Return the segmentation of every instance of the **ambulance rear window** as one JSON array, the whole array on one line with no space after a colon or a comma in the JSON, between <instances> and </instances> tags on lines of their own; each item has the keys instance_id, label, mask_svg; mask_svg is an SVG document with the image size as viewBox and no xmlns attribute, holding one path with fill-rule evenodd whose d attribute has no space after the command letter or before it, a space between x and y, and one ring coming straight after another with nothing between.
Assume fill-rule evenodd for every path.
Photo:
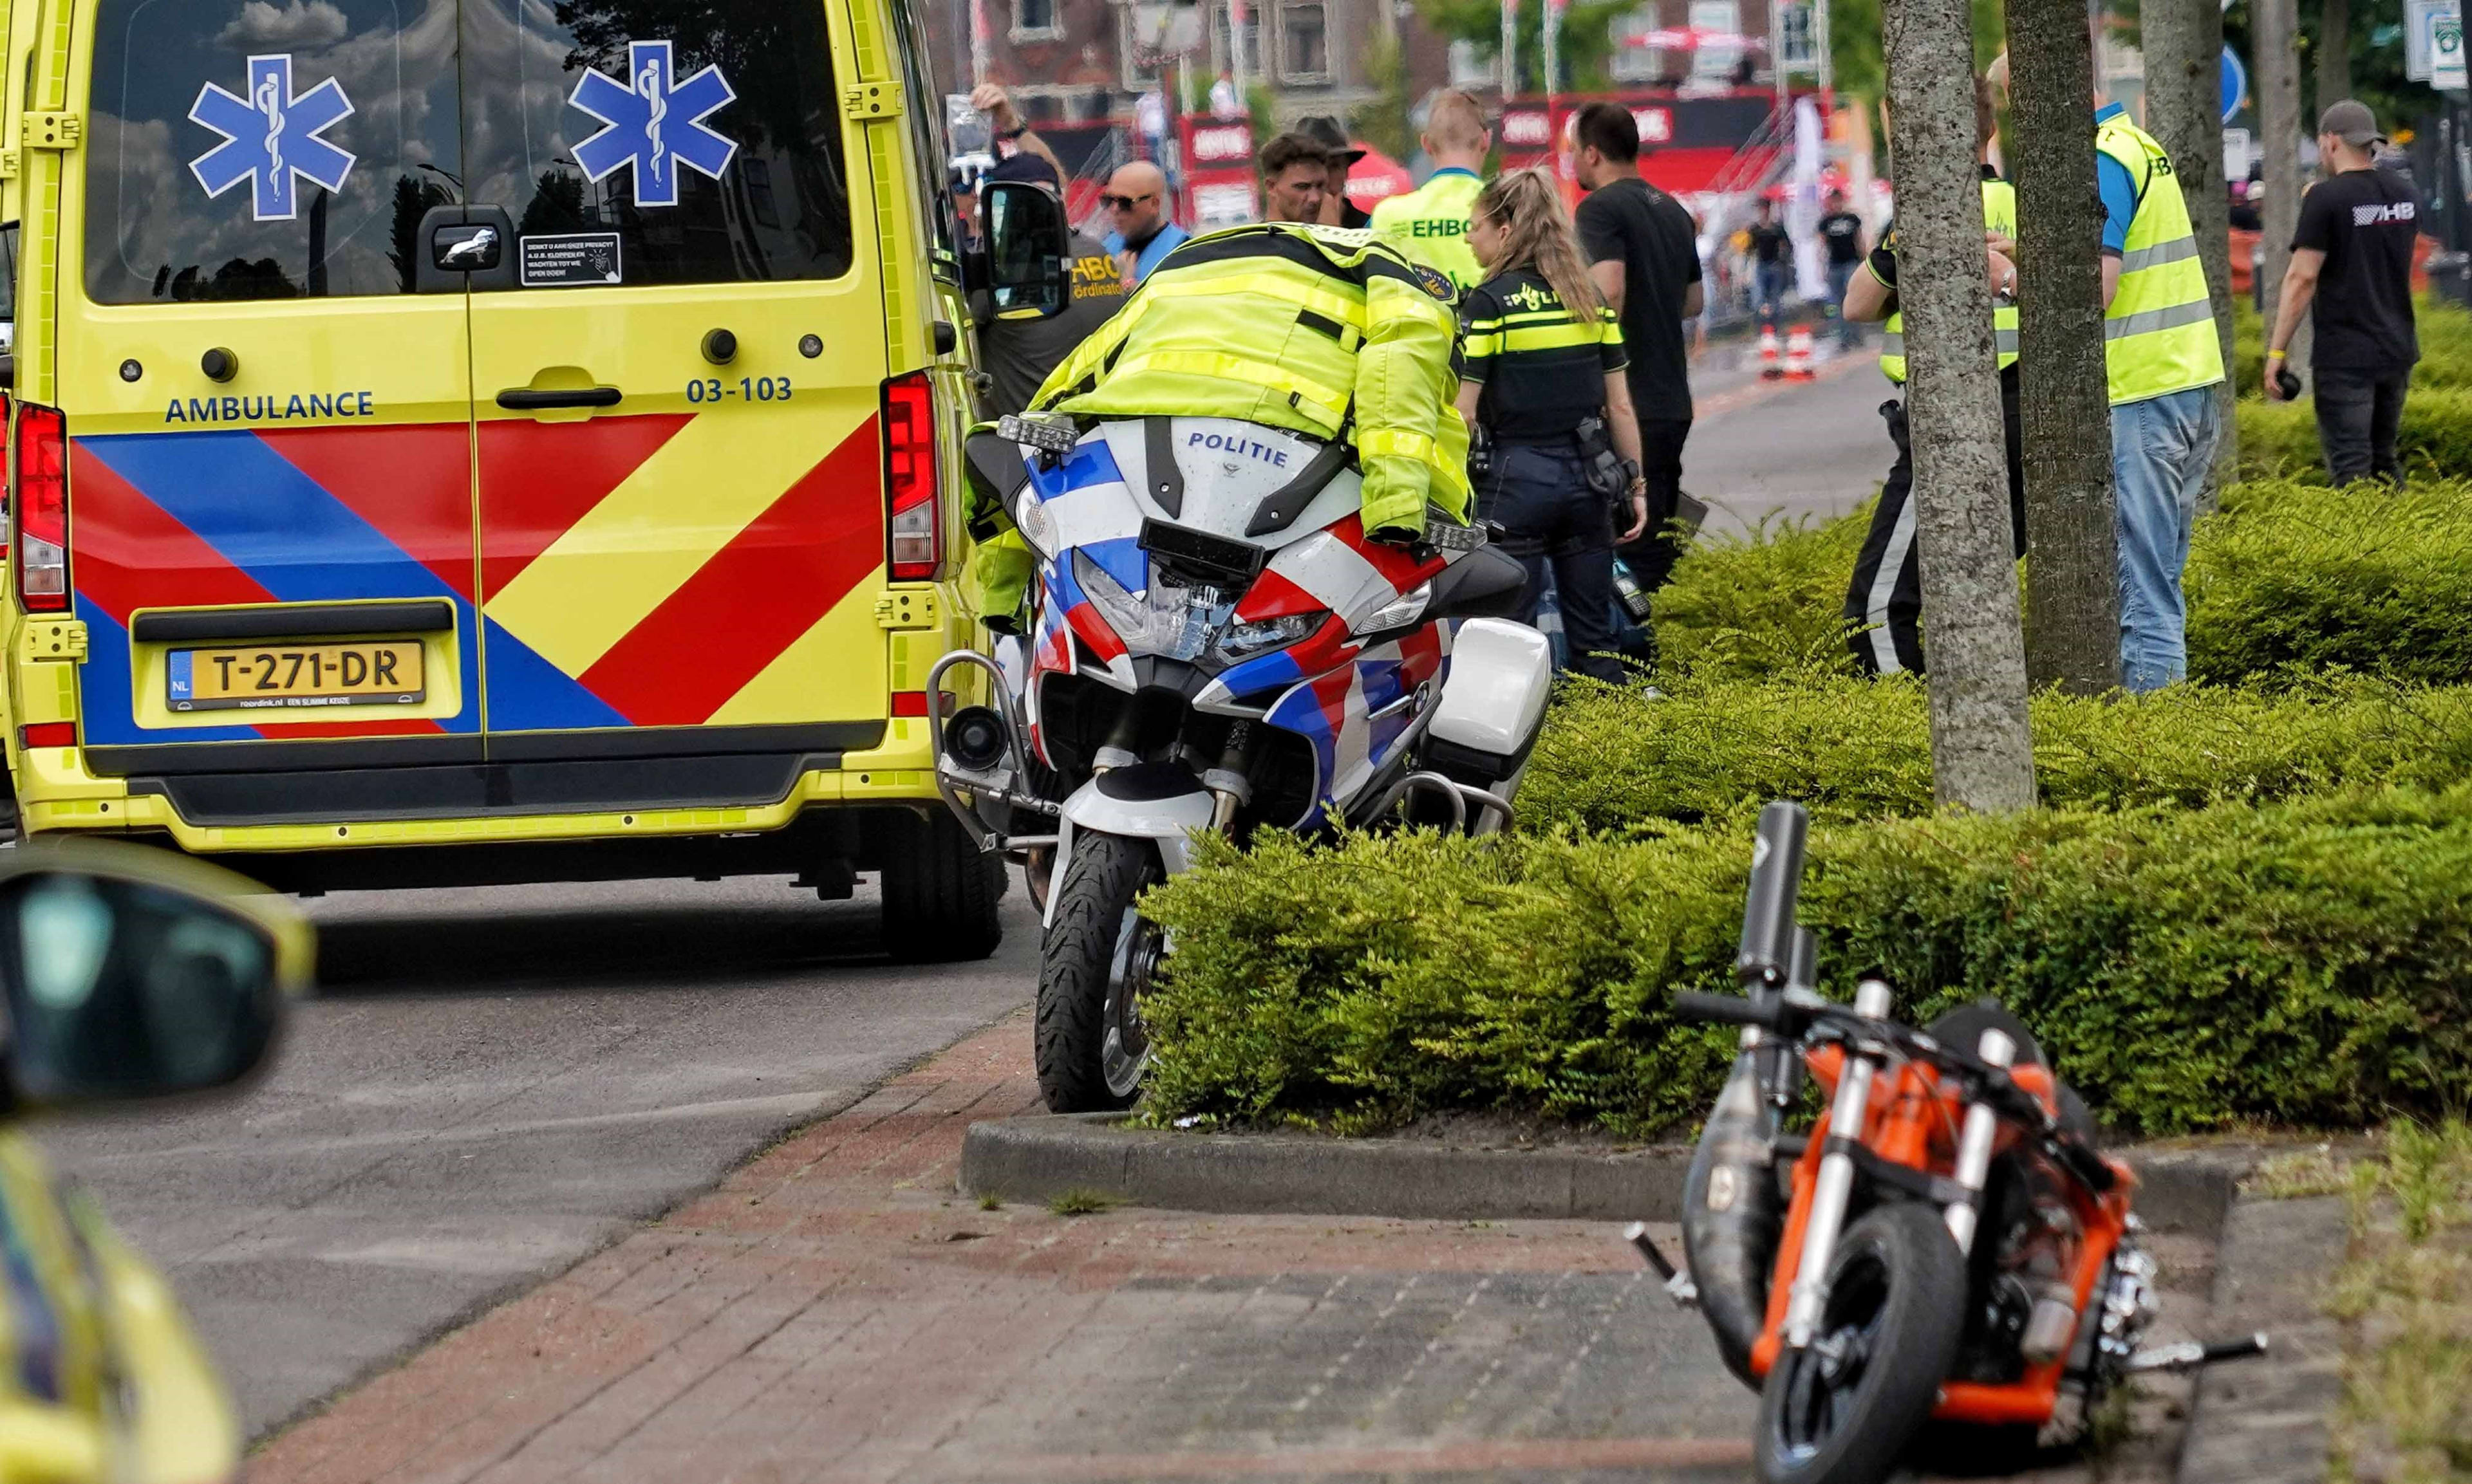
<instances>
[{"instance_id":1,"label":"ambulance rear window","mask_svg":"<svg viewBox=\"0 0 2472 1484\"><path fill-rule=\"evenodd\" d=\"M474 201L504 206L515 224L529 283L669 284L829 279L846 273L852 262L851 195L842 149L841 109L820 0L703 0L684 6L640 0L464 0L465 172ZM582 257L593 265L580 279L559 266Z\"/></svg>"},{"instance_id":2,"label":"ambulance rear window","mask_svg":"<svg viewBox=\"0 0 2472 1484\"><path fill-rule=\"evenodd\" d=\"M456 0L103 0L97 10L85 160L85 281L90 299L107 304L410 293L417 221L429 205L451 200L460 169Z\"/></svg>"},{"instance_id":3,"label":"ambulance rear window","mask_svg":"<svg viewBox=\"0 0 2472 1484\"><path fill-rule=\"evenodd\" d=\"M836 278L849 271L853 249L850 194L841 143L842 115L820 0L99 0L85 162L85 282L94 302L134 303L413 293L422 216L442 205L502 206L515 226L525 285L559 288Z\"/></svg>"}]
</instances>

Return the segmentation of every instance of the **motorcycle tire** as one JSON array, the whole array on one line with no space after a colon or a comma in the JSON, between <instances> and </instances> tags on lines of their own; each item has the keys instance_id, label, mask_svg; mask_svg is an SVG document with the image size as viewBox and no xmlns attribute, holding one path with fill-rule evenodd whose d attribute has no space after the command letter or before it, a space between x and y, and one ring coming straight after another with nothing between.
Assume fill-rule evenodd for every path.
<instances>
[{"instance_id":1,"label":"motorcycle tire","mask_svg":"<svg viewBox=\"0 0 2472 1484\"><path fill-rule=\"evenodd\" d=\"M1766 1484L1877 1484L1890 1476L1932 1412L1958 1351L1968 1290L1965 1261L1936 1208L1918 1202L1876 1206L1842 1233L1830 1264L1828 1300L1812 1346L1781 1352L1765 1379L1754 1445L1756 1474Z\"/></svg>"},{"instance_id":2,"label":"motorcycle tire","mask_svg":"<svg viewBox=\"0 0 2472 1484\"><path fill-rule=\"evenodd\" d=\"M1034 1057L1041 1093L1051 1113L1110 1112L1129 1107L1137 1099L1148 1054L1148 1039L1139 1019L1139 998L1164 947L1159 929L1141 918L1133 907L1141 891L1165 879L1158 852L1153 842L1084 831L1073 836L1071 859L1062 863L1050 920L1042 940L1034 1031Z\"/></svg>"}]
</instances>

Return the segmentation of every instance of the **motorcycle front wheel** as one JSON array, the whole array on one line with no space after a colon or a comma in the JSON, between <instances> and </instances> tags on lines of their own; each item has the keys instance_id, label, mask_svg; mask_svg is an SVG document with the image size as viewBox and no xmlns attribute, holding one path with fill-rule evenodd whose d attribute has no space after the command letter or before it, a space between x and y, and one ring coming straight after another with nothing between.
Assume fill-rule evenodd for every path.
<instances>
[{"instance_id":1,"label":"motorcycle front wheel","mask_svg":"<svg viewBox=\"0 0 2472 1484\"><path fill-rule=\"evenodd\" d=\"M1138 1095L1151 1049L1140 1007L1166 947L1162 930L1141 917L1133 906L1141 891L1164 879L1164 869L1153 842L1083 831L1074 836L1071 859L1062 863L1050 923L1043 936L1034 1034L1036 1072L1046 1105L1055 1113L1114 1111L1129 1107Z\"/></svg>"},{"instance_id":2,"label":"motorcycle front wheel","mask_svg":"<svg viewBox=\"0 0 2472 1484\"><path fill-rule=\"evenodd\" d=\"M1875 1208L1843 1232L1830 1264L1828 1300L1810 1346L1782 1352L1765 1378L1755 1444L1755 1465L1763 1484L1875 1484L1888 1478L1930 1414L1957 1354L1969 1285L1965 1262L1935 1206L1904 1202Z\"/></svg>"}]
</instances>

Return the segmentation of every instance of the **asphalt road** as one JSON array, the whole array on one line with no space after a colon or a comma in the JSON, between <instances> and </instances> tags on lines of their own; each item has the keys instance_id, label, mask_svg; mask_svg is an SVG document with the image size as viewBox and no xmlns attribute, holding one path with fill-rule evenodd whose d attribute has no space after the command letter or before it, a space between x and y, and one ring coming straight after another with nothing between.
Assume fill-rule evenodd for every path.
<instances>
[{"instance_id":1,"label":"asphalt road","mask_svg":"<svg viewBox=\"0 0 2472 1484\"><path fill-rule=\"evenodd\" d=\"M1752 366L1735 365L1736 348L1714 348L1694 376L1699 413L1685 450L1684 489L1710 505L1709 530L1733 533L1755 528L1762 519L1825 518L1849 510L1875 492L1893 459L1893 447L1876 409L1892 391L1876 368L1876 340L1849 365L1836 358L1833 345L1822 345L1818 381L1812 384L1761 384Z\"/></svg>"},{"instance_id":2,"label":"asphalt road","mask_svg":"<svg viewBox=\"0 0 2472 1484\"><path fill-rule=\"evenodd\" d=\"M60 1168L91 1184L121 1229L167 1269L258 1434L491 1303L555 1273L714 1183L749 1154L1025 1002L1033 993L1036 925L1017 883L1006 899L1006 944L987 963L926 970L891 967L881 957L870 885L853 903L822 904L776 880L338 895L308 905L321 930L320 996L300 1007L273 1074L248 1095L172 1111L56 1120L38 1131Z\"/></svg>"}]
</instances>

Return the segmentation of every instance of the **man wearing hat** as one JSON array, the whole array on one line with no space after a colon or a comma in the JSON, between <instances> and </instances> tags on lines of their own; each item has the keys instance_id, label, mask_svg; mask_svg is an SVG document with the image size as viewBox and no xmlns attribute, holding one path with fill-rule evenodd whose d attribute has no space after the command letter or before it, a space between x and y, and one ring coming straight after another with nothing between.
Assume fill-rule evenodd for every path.
<instances>
[{"instance_id":1,"label":"man wearing hat","mask_svg":"<svg viewBox=\"0 0 2472 1484\"><path fill-rule=\"evenodd\" d=\"M1371 215L1355 204L1344 193L1350 168L1368 152L1353 144L1339 121L1329 116L1311 116L1298 121L1297 130L1325 147L1329 156L1328 180L1319 220L1321 224L1362 229L1370 225Z\"/></svg>"},{"instance_id":2,"label":"man wearing hat","mask_svg":"<svg viewBox=\"0 0 2472 1484\"><path fill-rule=\"evenodd\" d=\"M2410 179L2375 167L2374 156L2385 141L2368 107L2355 100L2341 100L2323 110L2318 143L2328 177L2304 195L2268 355L2266 396L2285 398L2279 376L2302 312L2313 315L2315 337L2310 367L2323 456L2334 484L2372 476L2402 483L2395 441L2410 376L2418 355L2410 276L2419 207Z\"/></svg>"}]
</instances>

